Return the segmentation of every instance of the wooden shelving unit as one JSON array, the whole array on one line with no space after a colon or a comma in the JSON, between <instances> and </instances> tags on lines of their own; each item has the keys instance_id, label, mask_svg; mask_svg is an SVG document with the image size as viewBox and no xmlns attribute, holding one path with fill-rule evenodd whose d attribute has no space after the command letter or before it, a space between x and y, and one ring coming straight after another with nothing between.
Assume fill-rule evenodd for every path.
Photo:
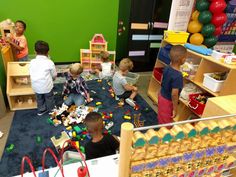
<instances>
[{"instance_id":1,"label":"wooden shelving unit","mask_svg":"<svg viewBox=\"0 0 236 177\"><path fill-rule=\"evenodd\" d=\"M100 52L103 51L107 51L107 47L108 47L107 43L102 34L95 34L92 39L89 43L90 43L90 49L80 49L80 59L81 63L83 66L85 71L89 71L93 68L100 64L101 64ZM109 60L110 58L110 62L115 63L115 58L116 54L115 51L108 51L108 52L110 55Z\"/></svg>"},{"instance_id":2,"label":"wooden shelving unit","mask_svg":"<svg viewBox=\"0 0 236 177\"><path fill-rule=\"evenodd\" d=\"M31 86L30 78L29 73L29 62L8 62L7 79L7 96L11 111L12 110L34 109L37 108L37 107L35 94Z\"/></svg>"},{"instance_id":3,"label":"wooden shelving unit","mask_svg":"<svg viewBox=\"0 0 236 177\"><path fill-rule=\"evenodd\" d=\"M187 82L191 82L207 93L215 97L229 95L236 94L236 66L234 65L230 65L223 63L220 61L216 60L210 56L206 56L192 51L187 49L188 53L188 57L194 58L194 59L199 65L195 75L194 78L190 79L184 79L185 83ZM226 79L220 91L218 92L214 92L203 86L204 73L212 73L214 72L227 72L228 74ZM202 115L198 115L191 110L188 106L188 101L184 100L180 98L179 103L179 115L174 119L177 121L182 120L186 120L190 115L194 114L199 117L202 117ZM161 84L154 76L154 72L153 72L149 85L147 93L149 97L153 100L153 102L157 104L158 100L157 95L161 88ZM157 58L154 68L158 67L165 67L167 64ZM163 47L169 43L165 41L162 41L161 47ZM205 111L208 111L208 105L207 107L208 102L207 101L206 106L203 114L204 116Z\"/></svg>"}]
</instances>

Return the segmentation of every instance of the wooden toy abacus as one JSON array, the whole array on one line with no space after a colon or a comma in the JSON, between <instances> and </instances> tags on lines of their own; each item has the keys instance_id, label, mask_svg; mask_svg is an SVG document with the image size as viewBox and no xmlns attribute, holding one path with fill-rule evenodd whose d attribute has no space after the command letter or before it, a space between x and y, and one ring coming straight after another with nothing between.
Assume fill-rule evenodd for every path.
<instances>
[{"instance_id":1,"label":"wooden toy abacus","mask_svg":"<svg viewBox=\"0 0 236 177\"><path fill-rule=\"evenodd\" d=\"M212 117L178 122L167 124L145 127L134 128L134 126L130 123L126 123L122 124L121 129L120 159L119 164L119 177L162 177L166 176L175 177L201 176L212 175L216 173L219 174L224 170L236 166L236 158L232 155L236 149L236 114L231 114L231 115ZM145 129L147 133L142 133ZM171 125L172 129L168 129Z\"/></svg>"}]
</instances>

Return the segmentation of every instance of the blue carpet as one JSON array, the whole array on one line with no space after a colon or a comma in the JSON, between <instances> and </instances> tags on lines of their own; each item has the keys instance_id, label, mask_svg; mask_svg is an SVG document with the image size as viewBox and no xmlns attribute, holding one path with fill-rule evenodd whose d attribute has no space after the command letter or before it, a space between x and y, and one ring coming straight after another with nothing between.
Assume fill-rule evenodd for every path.
<instances>
[{"instance_id":1,"label":"blue carpet","mask_svg":"<svg viewBox=\"0 0 236 177\"><path fill-rule=\"evenodd\" d=\"M21 160L24 155L28 155L31 159L33 163L34 167L38 168L41 164L41 159L43 151L46 147L50 147L54 148L50 140L51 137L60 135L60 132L64 130L64 126L62 125L55 127L47 123L48 114L38 118L36 110L24 110L22 111L16 111L6 146L7 148L10 144L14 144L15 146L12 152L7 152L5 149L2 159L0 163L0 177L6 177L20 174L20 168ZM111 97L108 91L107 91L109 87L106 80L99 84L97 81L87 81L89 89L95 91L96 93L91 92L91 97L95 100L88 105L95 106L95 102L102 101L102 108L99 109L100 112L112 112L113 116L112 120L114 123L114 127L111 129L113 134L120 135L120 125L127 120L124 120L123 117L124 113L128 110L130 110L132 115L135 114L141 113L141 120L145 120L145 126L157 124L157 115L141 96L137 95L136 100L140 108L138 111L133 110L128 104L123 107L117 109L117 101ZM62 90L62 84L56 84L54 89L56 94L55 97L57 105L61 105L62 99L60 94ZM47 167L54 166L56 165L50 156L47 156L46 163ZM38 136L42 137L42 143L37 144L36 139L37 135ZM27 164L24 171L29 171ZM130 122L134 122L131 119Z\"/></svg>"}]
</instances>

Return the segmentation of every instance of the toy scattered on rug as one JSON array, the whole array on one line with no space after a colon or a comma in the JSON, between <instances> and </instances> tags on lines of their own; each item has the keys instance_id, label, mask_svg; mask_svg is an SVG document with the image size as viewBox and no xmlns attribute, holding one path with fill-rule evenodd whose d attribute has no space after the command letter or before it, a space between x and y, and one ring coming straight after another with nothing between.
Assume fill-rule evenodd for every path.
<instances>
[{"instance_id":1,"label":"toy scattered on rug","mask_svg":"<svg viewBox=\"0 0 236 177\"><path fill-rule=\"evenodd\" d=\"M15 146L14 144L10 144L7 148L6 146L6 150L9 154L10 153L14 150Z\"/></svg>"},{"instance_id":2,"label":"toy scattered on rug","mask_svg":"<svg viewBox=\"0 0 236 177\"><path fill-rule=\"evenodd\" d=\"M129 110L127 110L124 114L123 118L127 120L131 120L131 111Z\"/></svg>"},{"instance_id":3,"label":"toy scattered on rug","mask_svg":"<svg viewBox=\"0 0 236 177\"><path fill-rule=\"evenodd\" d=\"M35 140L37 144L41 144L42 142L42 137L40 136L36 136Z\"/></svg>"},{"instance_id":4,"label":"toy scattered on rug","mask_svg":"<svg viewBox=\"0 0 236 177\"><path fill-rule=\"evenodd\" d=\"M56 107L53 111L53 112L50 113L51 116L48 120L49 123L55 125L53 126L58 126L58 125L63 123L63 125L67 127L68 126L73 124L77 124L82 123L86 115L90 112L95 111L95 113L98 109L98 108L87 106L82 105L82 106L77 107L74 105L73 105L69 107L67 105L63 104L62 106L57 109Z\"/></svg>"},{"instance_id":5,"label":"toy scattered on rug","mask_svg":"<svg viewBox=\"0 0 236 177\"><path fill-rule=\"evenodd\" d=\"M62 149L63 145L65 141L70 140L70 138L66 132L64 130L62 133L61 131L61 136L60 137L56 139L56 137L55 136L51 137L51 140L53 144L59 153L60 149ZM68 143L66 143L65 146L66 148L68 145Z\"/></svg>"},{"instance_id":6,"label":"toy scattered on rug","mask_svg":"<svg viewBox=\"0 0 236 177\"><path fill-rule=\"evenodd\" d=\"M134 114L134 123L135 127L143 127L144 125L145 120L141 121L140 119L141 115L141 113L137 114Z\"/></svg>"}]
</instances>

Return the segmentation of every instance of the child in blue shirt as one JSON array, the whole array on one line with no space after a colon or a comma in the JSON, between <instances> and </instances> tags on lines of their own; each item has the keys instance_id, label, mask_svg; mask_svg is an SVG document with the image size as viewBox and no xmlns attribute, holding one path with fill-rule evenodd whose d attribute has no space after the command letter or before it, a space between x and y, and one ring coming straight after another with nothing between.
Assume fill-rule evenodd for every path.
<instances>
[{"instance_id":1,"label":"child in blue shirt","mask_svg":"<svg viewBox=\"0 0 236 177\"><path fill-rule=\"evenodd\" d=\"M164 68L163 75L160 92L158 96L158 120L159 124L162 124L169 123L173 122L173 118L176 117L178 110L178 105L179 95L183 87L183 77L181 72L180 71L180 66L185 62L187 54L187 49L180 45L176 45L171 48L170 52L171 64L168 66Z\"/></svg>"}]
</instances>

